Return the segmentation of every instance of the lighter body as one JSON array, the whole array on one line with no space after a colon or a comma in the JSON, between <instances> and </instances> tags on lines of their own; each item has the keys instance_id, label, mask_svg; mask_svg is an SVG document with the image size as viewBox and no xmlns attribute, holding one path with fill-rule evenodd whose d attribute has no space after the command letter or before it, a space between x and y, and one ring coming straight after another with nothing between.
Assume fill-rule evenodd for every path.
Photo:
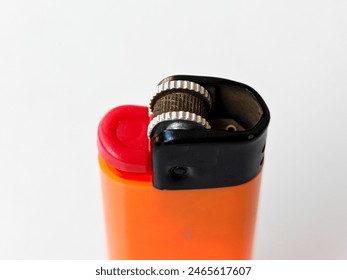
<instances>
[{"instance_id":1,"label":"lighter body","mask_svg":"<svg viewBox=\"0 0 347 280\"><path fill-rule=\"evenodd\" d=\"M196 168L190 159L185 161L185 172L191 173L182 177L172 176L172 167L170 173L157 175L155 165L156 157L154 141L159 141L159 136L148 137L146 129L151 121L146 107L134 106L124 106L110 111L101 122L99 128L99 159L108 251L108 258L113 259L169 259L173 260L186 259L202 260L207 259L247 259L251 258L255 228L264 152L265 142L255 135L252 139L247 138L246 143L236 155L241 156L247 154L246 145L253 145L253 150L257 152L256 160L259 167L251 174L238 179L231 173L229 181L218 178L218 185L209 187L203 182L193 188L181 181L189 180L188 176L199 176L202 163L210 166L217 164L223 150L213 149L213 158L207 158L203 163L199 162ZM183 154L196 154L195 147L201 143L196 144L186 144ZM237 165L247 169L247 162L242 159ZM219 141L212 140L210 145L219 147ZM171 163L158 163L158 173L165 164ZM228 166L222 165L218 170L224 168L229 175ZM266 125L264 132L258 134L266 138ZM229 182L241 182L241 183L225 185ZM168 187L165 180L171 180ZM229 161L239 161L236 157ZM232 153L233 149L226 149ZM175 153L168 156L175 157ZM176 159L171 160L177 164ZM156 176L161 178L155 180Z\"/></svg>"}]
</instances>

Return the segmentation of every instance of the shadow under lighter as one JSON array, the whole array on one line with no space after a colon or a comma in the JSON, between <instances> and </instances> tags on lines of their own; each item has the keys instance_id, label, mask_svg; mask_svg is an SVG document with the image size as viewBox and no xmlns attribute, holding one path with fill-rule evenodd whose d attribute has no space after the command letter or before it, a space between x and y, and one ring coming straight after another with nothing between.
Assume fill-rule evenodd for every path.
<instances>
[{"instance_id":1,"label":"shadow under lighter","mask_svg":"<svg viewBox=\"0 0 347 280\"><path fill-rule=\"evenodd\" d=\"M149 108L131 105L116 107L106 114L100 123L98 131L98 143L109 258L114 259L249 259L251 255L266 138L266 133L270 118L270 113L265 103L258 93L247 85L224 79L209 77L178 75L163 79L152 92Z\"/></svg>"}]
</instances>

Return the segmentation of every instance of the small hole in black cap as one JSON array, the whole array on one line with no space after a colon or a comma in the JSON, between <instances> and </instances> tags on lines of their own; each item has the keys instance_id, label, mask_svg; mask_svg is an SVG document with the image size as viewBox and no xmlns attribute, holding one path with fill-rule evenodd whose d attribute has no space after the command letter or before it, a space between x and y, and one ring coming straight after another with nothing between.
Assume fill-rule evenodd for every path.
<instances>
[{"instance_id":1,"label":"small hole in black cap","mask_svg":"<svg viewBox=\"0 0 347 280\"><path fill-rule=\"evenodd\" d=\"M177 167L173 167L169 169L169 173L172 177L176 179L180 179L186 177L187 173L187 168L185 167L179 166L175 166Z\"/></svg>"},{"instance_id":2,"label":"small hole in black cap","mask_svg":"<svg viewBox=\"0 0 347 280\"><path fill-rule=\"evenodd\" d=\"M264 161L264 157L263 157L260 163L260 166L262 166Z\"/></svg>"}]
</instances>

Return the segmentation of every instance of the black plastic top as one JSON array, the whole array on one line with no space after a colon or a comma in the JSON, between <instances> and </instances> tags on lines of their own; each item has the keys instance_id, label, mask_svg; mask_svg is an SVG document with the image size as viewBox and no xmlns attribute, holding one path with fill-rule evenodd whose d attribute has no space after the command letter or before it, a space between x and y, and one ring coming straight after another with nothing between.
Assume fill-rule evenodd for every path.
<instances>
[{"instance_id":1,"label":"black plastic top","mask_svg":"<svg viewBox=\"0 0 347 280\"><path fill-rule=\"evenodd\" d=\"M211 77L176 75L165 79L160 83L172 80L188 80L199 84L210 92L213 102L213 106L207 117L209 121L224 119L234 119L245 129L237 131L228 131L224 129L213 127L209 129L170 129L170 121L166 127L161 124L161 129L156 129L151 136L151 141L153 165L153 183L156 188L171 190L190 189L211 188L240 185L252 179L259 173L263 163L267 129L270 119L270 113L265 103L261 97L255 90L248 86L234 81Z\"/></svg>"}]
</instances>

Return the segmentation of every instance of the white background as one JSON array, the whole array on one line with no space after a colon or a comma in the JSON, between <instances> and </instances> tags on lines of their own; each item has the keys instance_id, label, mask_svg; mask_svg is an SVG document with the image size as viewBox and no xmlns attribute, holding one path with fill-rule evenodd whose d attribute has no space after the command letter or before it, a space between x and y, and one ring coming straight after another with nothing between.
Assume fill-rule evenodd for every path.
<instances>
[{"instance_id":1,"label":"white background","mask_svg":"<svg viewBox=\"0 0 347 280\"><path fill-rule=\"evenodd\" d=\"M347 259L347 113L346 109L347 95L347 3L343 1L85 1L0 1L0 259L97 259L106 257L96 143L96 131L99 120L109 109L122 104L146 104L150 90L164 77L174 74L206 75L226 78L249 84L261 94L269 106L272 118L270 124L254 251L255 259Z\"/></svg>"}]
</instances>

